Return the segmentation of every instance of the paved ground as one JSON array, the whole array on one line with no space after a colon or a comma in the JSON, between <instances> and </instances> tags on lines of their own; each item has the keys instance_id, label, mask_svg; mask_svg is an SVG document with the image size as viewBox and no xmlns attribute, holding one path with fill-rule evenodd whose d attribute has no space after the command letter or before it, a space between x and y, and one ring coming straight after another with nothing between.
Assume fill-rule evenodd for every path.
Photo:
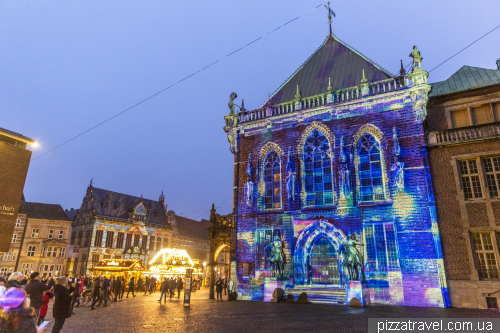
<instances>
[{"instance_id":1,"label":"paved ground","mask_svg":"<svg viewBox=\"0 0 500 333\"><path fill-rule=\"evenodd\" d=\"M100 307L93 311L88 307L75 308L76 315L66 320L62 332L226 332L287 332L291 331L312 332L348 332L353 333L366 332L368 318L402 318L406 317L421 318L447 318L500 317L500 313L490 310L448 309L382 306L375 306L363 308L353 308L342 306L307 304L281 304L246 301L226 302L218 302L214 300L208 300L208 290L203 290L192 294L191 308L183 307L182 299L169 300L165 303L159 304L159 292L145 296L141 294L134 298L125 298L121 301L105 308ZM53 321L50 308L47 318L51 322L46 331L48 333L52 331Z\"/></svg>"}]
</instances>

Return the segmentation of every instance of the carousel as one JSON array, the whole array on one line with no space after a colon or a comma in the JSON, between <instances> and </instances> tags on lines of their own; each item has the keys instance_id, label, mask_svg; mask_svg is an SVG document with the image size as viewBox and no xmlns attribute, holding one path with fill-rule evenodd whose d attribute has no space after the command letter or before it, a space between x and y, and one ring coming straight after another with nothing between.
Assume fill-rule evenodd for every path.
<instances>
[{"instance_id":1,"label":"carousel","mask_svg":"<svg viewBox=\"0 0 500 333\"><path fill-rule=\"evenodd\" d=\"M157 277L172 277L185 276L187 267L193 269L193 275L197 275L201 277L203 274L203 269L198 260L192 260L186 251L181 249L170 249L168 248L160 250L154 258L149 262L150 270L149 272L143 272L143 274L150 274Z\"/></svg>"}]
</instances>

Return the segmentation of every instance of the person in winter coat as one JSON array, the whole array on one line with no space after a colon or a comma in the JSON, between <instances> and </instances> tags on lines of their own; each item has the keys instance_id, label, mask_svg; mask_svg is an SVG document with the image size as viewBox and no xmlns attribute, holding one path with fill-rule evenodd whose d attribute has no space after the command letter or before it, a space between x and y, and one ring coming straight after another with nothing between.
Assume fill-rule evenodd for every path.
<instances>
[{"instance_id":1,"label":"person in winter coat","mask_svg":"<svg viewBox=\"0 0 500 333\"><path fill-rule=\"evenodd\" d=\"M112 301L117 302L118 297L121 293L121 282L120 277L117 277L113 282L111 287L113 291L114 295L114 300Z\"/></svg>"},{"instance_id":2,"label":"person in winter coat","mask_svg":"<svg viewBox=\"0 0 500 333\"><path fill-rule=\"evenodd\" d=\"M156 291L156 283L157 281L155 277L152 277L150 280L150 287L149 285L150 294Z\"/></svg>"},{"instance_id":3,"label":"person in winter coat","mask_svg":"<svg viewBox=\"0 0 500 333\"><path fill-rule=\"evenodd\" d=\"M122 277L121 282L121 292L120 299L123 299L123 297L125 290L126 284L125 277Z\"/></svg>"},{"instance_id":4,"label":"person in winter coat","mask_svg":"<svg viewBox=\"0 0 500 333\"><path fill-rule=\"evenodd\" d=\"M220 301L224 301L222 300L222 296L223 282L220 277L216 282L215 287L217 295L217 301L219 301L219 295L220 297Z\"/></svg>"},{"instance_id":5,"label":"person in winter coat","mask_svg":"<svg viewBox=\"0 0 500 333\"><path fill-rule=\"evenodd\" d=\"M183 287L183 282L181 277L179 277L176 284L177 289L178 293L178 300L180 297L180 292Z\"/></svg>"},{"instance_id":6,"label":"person in winter coat","mask_svg":"<svg viewBox=\"0 0 500 333\"><path fill-rule=\"evenodd\" d=\"M0 318L0 332L19 333L43 333L46 329L38 330L35 322L36 314L33 308L26 306L25 302L26 294L24 290L18 288L12 287L5 292L0 298L0 305L3 309Z\"/></svg>"},{"instance_id":7,"label":"person in winter coat","mask_svg":"<svg viewBox=\"0 0 500 333\"><path fill-rule=\"evenodd\" d=\"M43 284L39 279L40 277L38 272L33 272L30 276L30 282L26 285L25 290L28 295L29 295L30 299L30 306L34 308L37 316L39 316L41 308L43 304L43 293L51 288L47 285Z\"/></svg>"},{"instance_id":8,"label":"person in winter coat","mask_svg":"<svg viewBox=\"0 0 500 333\"><path fill-rule=\"evenodd\" d=\"M99 305L101 305L104 300L104 307L108 306L107 305L109 288L110 288L110 283L109 278L108 280L106 276L103 279L101 287L101 298L99 302Z\"/></svg>"},{"instance_id":9,"label":"person in winter coat","mask_svg":"<svg viewBox=\"0 0 500 333\"><path fill-rule=\"evenodd\" d=\"M127 299L129 296L130 292L132 292L133 297L135 297L134 290L134 283L135 285L134 277L132 277L129 282L128 287L129 285L129 290L127 294Z\"/></svg>"},{"instance_id":10,"label":"person in winter coat","mask_svg":"<svg viewBox=\"0 0 500 333\"><path fill-rule=\"evenodd\" d=\"M20 282L22 278L22 273L18 272L15 272L10 275L6 284L5 285L6 289L8 289L14 287L20 289L21 289Z\"/></svg>"},{"instance_id":11,"label":"person in winter coat","mask_svg":"<svg viewBox=\"0 0 500 333\"><path fill-rule=\"evenodd\" d=\"M69 295L74 291L75 283L72 284L69 289L66 288L67 278L64 276L57 278L53 289L54 291L55 301L53 307L53 317L55 320L54 329L53 327L52 333L59 333L63 326L66 319L71 317L71 307L72 297Z\"/></svg>"},{"instance_id":12,"label":"person in winter coat","mask_svg":"<svg viewBox=\"0 0 500 333\"><path fill-rule=\"evenodd\" d=\"M139 277L137 281L137 291L138 293L142 291L143 281L141 277ZM146 287L148 282L148 277L146 277ZM147 287L145 288L146 290L147 292Z\"/></svg>"},{"instance_id":13,"label":"person in winter coat","mask_svg":"<svg viewBox=\"0 0 500 333\"><path fill-rule=\"evenodd\" d=\"M49 275L48 284L52 289L53 285L54 287L55 281L52 275L51 274L50 272Z\"/></svg>"},{"instance_id":14,"label":"person in winter coat","mask_svg":"<svg viewBox=\"0 0 500 333\"><path fill-rule=\"evenodd\" d=\"M73 309L73 308L76 302L77 304L77 308L80 304L79 305L80 289L80 285L81 281L77 279L75 279L75 290L73 291L72 298L71 309L71 313L74 314Z\"/></svg>"},{"instance_id":15,"label":"person in winter coat","mask_svg":"<svg viewBox=\"0 0 500 333\"><path fill-rule=\"evenodd\" d=\"M173 277L169 281L169 287L170 299L172 299L173 294L174 296L174 291L176 286L176 282Z\"/></svg>"},{"instance_id":16,"label":"person in winter coat","mask_svg":"<svg viewBox=\"0 0 500 333\"><path fill-rule=\"evenodd\" d=\"M166 302L167 296L169 284L168 285L168 281L165 277L162 282L160 287L161 295L159 300L160 304L164 296L165 296L164 301L165 304Z\"/></svg>"},{"instance_id":17,"label":"person in winter coat","mask_svg":"<svg viewBox=\"0 0 500 333\"><path fill-rule=\"evenodd\" d=\"M54 296L50 291L46 291L43 295L42 300L43 298L43 304L41 308L37 323L38 326L45 321L45 316L47 315L49 303L50 301Z\"/></svg>"},{"instance_id":18,"label":"person in winter coat","mask_svg":"<svg viewBox=\"0 0 500 333\"><path fill-rule=\"evenodd\" d=\"M99 277L96 277L93 282L92 287L92 298L93 298L91 306L91 310L95 310L94 306L99 300L101 295L100 294L100 288L101 282Z\"/></svg>"}]
</instances>

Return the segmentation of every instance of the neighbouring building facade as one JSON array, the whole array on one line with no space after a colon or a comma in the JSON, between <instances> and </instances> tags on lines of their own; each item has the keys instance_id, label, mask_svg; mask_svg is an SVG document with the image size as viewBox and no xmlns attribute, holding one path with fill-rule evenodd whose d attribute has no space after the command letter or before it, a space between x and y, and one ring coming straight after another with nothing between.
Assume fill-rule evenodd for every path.
<instances>
[{"instance_id":1,"label":"neighbouring building facade","mask_svg":"<svg viewBox=\"0 0 500 333\"><path fill-rule=\"evenodd\" d=\"M90 269L104 259L140 259L146 267L159 250L169 247L169 240L172 235L172 229L167 212L167 207L164 200L163 192L156 201L119 193L94 187L91 183L83 200L81 207L74 218L71 234L70 245L78 255L68 259L67 273L78 275L90 274Z\"/></svg>"},{"instance_id":2,"label":"neighbouring building facade","mask_svg":"<svg viewBox=\"0 0 500 333\"><path fill-rule=\"evenodd\" d=\"M21 272L25 275L29 275L33 271L38 271L43 278L49 275L57 276L63 274L67 247L71 225L71 220L69 219L60 205L29 202L22 200L17 217L14 231L11 238L12 240L10 249L0 257L0 274L3 275L17 271Z\"/></svg>"},{"instance_id":3,"label":"neighbouring building facade","mask_svg":"<svg viewBox=\"0 0 500 333\"><path fill-rule=\"evenodd\" d=\"M225 116L225 129L234 159L234 222L236 229L235 256L230 259L236 270L238 295L240 299L267 300L266 295L272 294L275 286L267 259L266 247L274 238L282 241L286 258L284 281L280 282L286 294L296 297L307 292L309 302L346 304L346 289L340 285L338 246L352 233L362 245L358 248L363 255L369 302L399 305L444 307L448 305L447 287L426 152L423 122L426 117L426 103L431 86L427 84L428 73L421 69L421 57L415 46L411 55L414 60L412 73L395 76L337 38L331 33L314 54L258 109L234 111L234 92L229 103L230 113Z\"/></svg>"},{"instance_id":4,"label":"neighbouring building facade","mask_svg":"<svg viewBox=\"0 0 500 333\"><path fill-rule=\"evenodd\" d=\"M428 116L426 121L429 162L436 203L437 215L440 231L451 306L471 308L498 308L498 299L500 295L500 129L500 58L496 70L464 66L446 80L433 83L428 105Z\"/></svg>"},{"instance_id":5,"label":"neighbouring building facade","mask_svg":"<svg viewBox=\"0 0 500 333\"><path fill-rule=\"evenodd\" d=\"M35 141L20 134L10 131L6 129L0 128L0 231L0 255L5 252L8 254L11 244L12 237L15 227L28 169L32 152L27 149L27 145L35 144Z\"/></svg>"},{"instance_id":6,"label":"neighbouring building facade","mask_svg":"<svg viewBox=\"0 0 500 333\"><path fill-rule=\"evenodd\" d=\"M188 218L176 215L174 211L170 210L168 213L173 230L171 239L168 247L186 250L191 259L198 260L202 264L204 262L208 262L209 246L209 241L207 228L209 227L209 221L203 219L200 221L193 220Z\"/></svg>"}]
</instances>

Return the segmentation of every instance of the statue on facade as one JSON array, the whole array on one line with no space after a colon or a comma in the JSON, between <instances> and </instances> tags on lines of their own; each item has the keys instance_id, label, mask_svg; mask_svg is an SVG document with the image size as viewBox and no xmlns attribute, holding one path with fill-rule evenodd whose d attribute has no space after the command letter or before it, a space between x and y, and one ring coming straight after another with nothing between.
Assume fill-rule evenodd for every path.
<instances>
[{"instance_id":1,"label":"statue on facade","mask_svg":"<svg viewBox=\"0 0 500 333\"><path fill-rule=\"evenodd\" d=\"M244 192L246 200L247 205L250 207L252 206L253 200L254 185L250 177L249 178L248 176L247 181L244 186Z\"/></svg>"},{"instance_id":2,"label":"statue on facade","mask_svg":"<svg viewBox=\"0 0 500 333\"><path fill-rule=\"evenodd\" d=\"M287 193L287 197L290 202L294 202L295 196L295 185L296 181L295 170L295 163L293 158L291 155L292 148L290 147L289 147L287 163L286 164L287 175L286 180Z\"/></svg>"},{"instance_id":3,"label":"statue on facade","mask_svg":"<svg viewBox=\"0 0 500 333\"><path fill-rule=\"evenodd\" d=\"M416 69L420 69L420 65L423 58L421 57L420 53L417 49L417 46L415 46L414 45L413 50L409 56L413 58L413 68Z\"/></svg>"},{"instance_id":4,"label":"statue on facade","mask_svg":"<svg viewBox=\"0 0 500 333\"><path fill-rule=\"evenodd\" d=\"M286 257L282 247L284 247L280 237L276 236L273 241L265 247L266 255L268 262L269 260L271 271L272 271L271 276L278 278L283 278L284 268L286 261Z\"/></svg>"},{"instance_id":5,"label":"statue on facade","mask_svg":"<svg viewBox=\"0 0 500 333\"><path fill-rule=\"evenodd\" d=\"M344 142L343 137L341 137L340 152L340 164L339 168L340 188L342 196L345 198L349 197L351 192L351 173L348 166L348 161L347 156L344 150Z\"/></svg>"},{"instance_id":6,"label":"statue on facade","mask_svg":"<svg viewBox=\"0 0 500 333\"><path fill-rule=\"evenodd\" d=\"M348 279L351 281L358 281L363 274L362 268L363 264L362 257L360 251L355 247L362 244L357 241L354 233L350 232L348 236L347 240L341 243L337 252L339 256L341 265L340 270L341 279L343 280L343 273L345 267L348 273Z\"/></svg>"},{"instance_id":7,"label":"statue on facade","mask_svg":"<svg viewBox=\"0 0 500 333\"><path fill-rule=\"evenodd\" d=\"M396 192L404 192L404 164L401 160L401 151L397 135L396 127L394 127L393 130L394 153L395 157L395 162L391 165L391 170L393 173L393 183L396 188Z\"/></svg>"},{"instance_id":8,"label":"statue on facade","mask_svg":"<svg viewBox=\"0 0 500 333\"><path fill-rule=\"evenodd\" d=\"M235 108L234 100L237 98L237 94L234 92L232 92L230 96L230 100L228 104L228 105L230 109L230 114L234 114Z\"/></svg>"}]
</instances>

